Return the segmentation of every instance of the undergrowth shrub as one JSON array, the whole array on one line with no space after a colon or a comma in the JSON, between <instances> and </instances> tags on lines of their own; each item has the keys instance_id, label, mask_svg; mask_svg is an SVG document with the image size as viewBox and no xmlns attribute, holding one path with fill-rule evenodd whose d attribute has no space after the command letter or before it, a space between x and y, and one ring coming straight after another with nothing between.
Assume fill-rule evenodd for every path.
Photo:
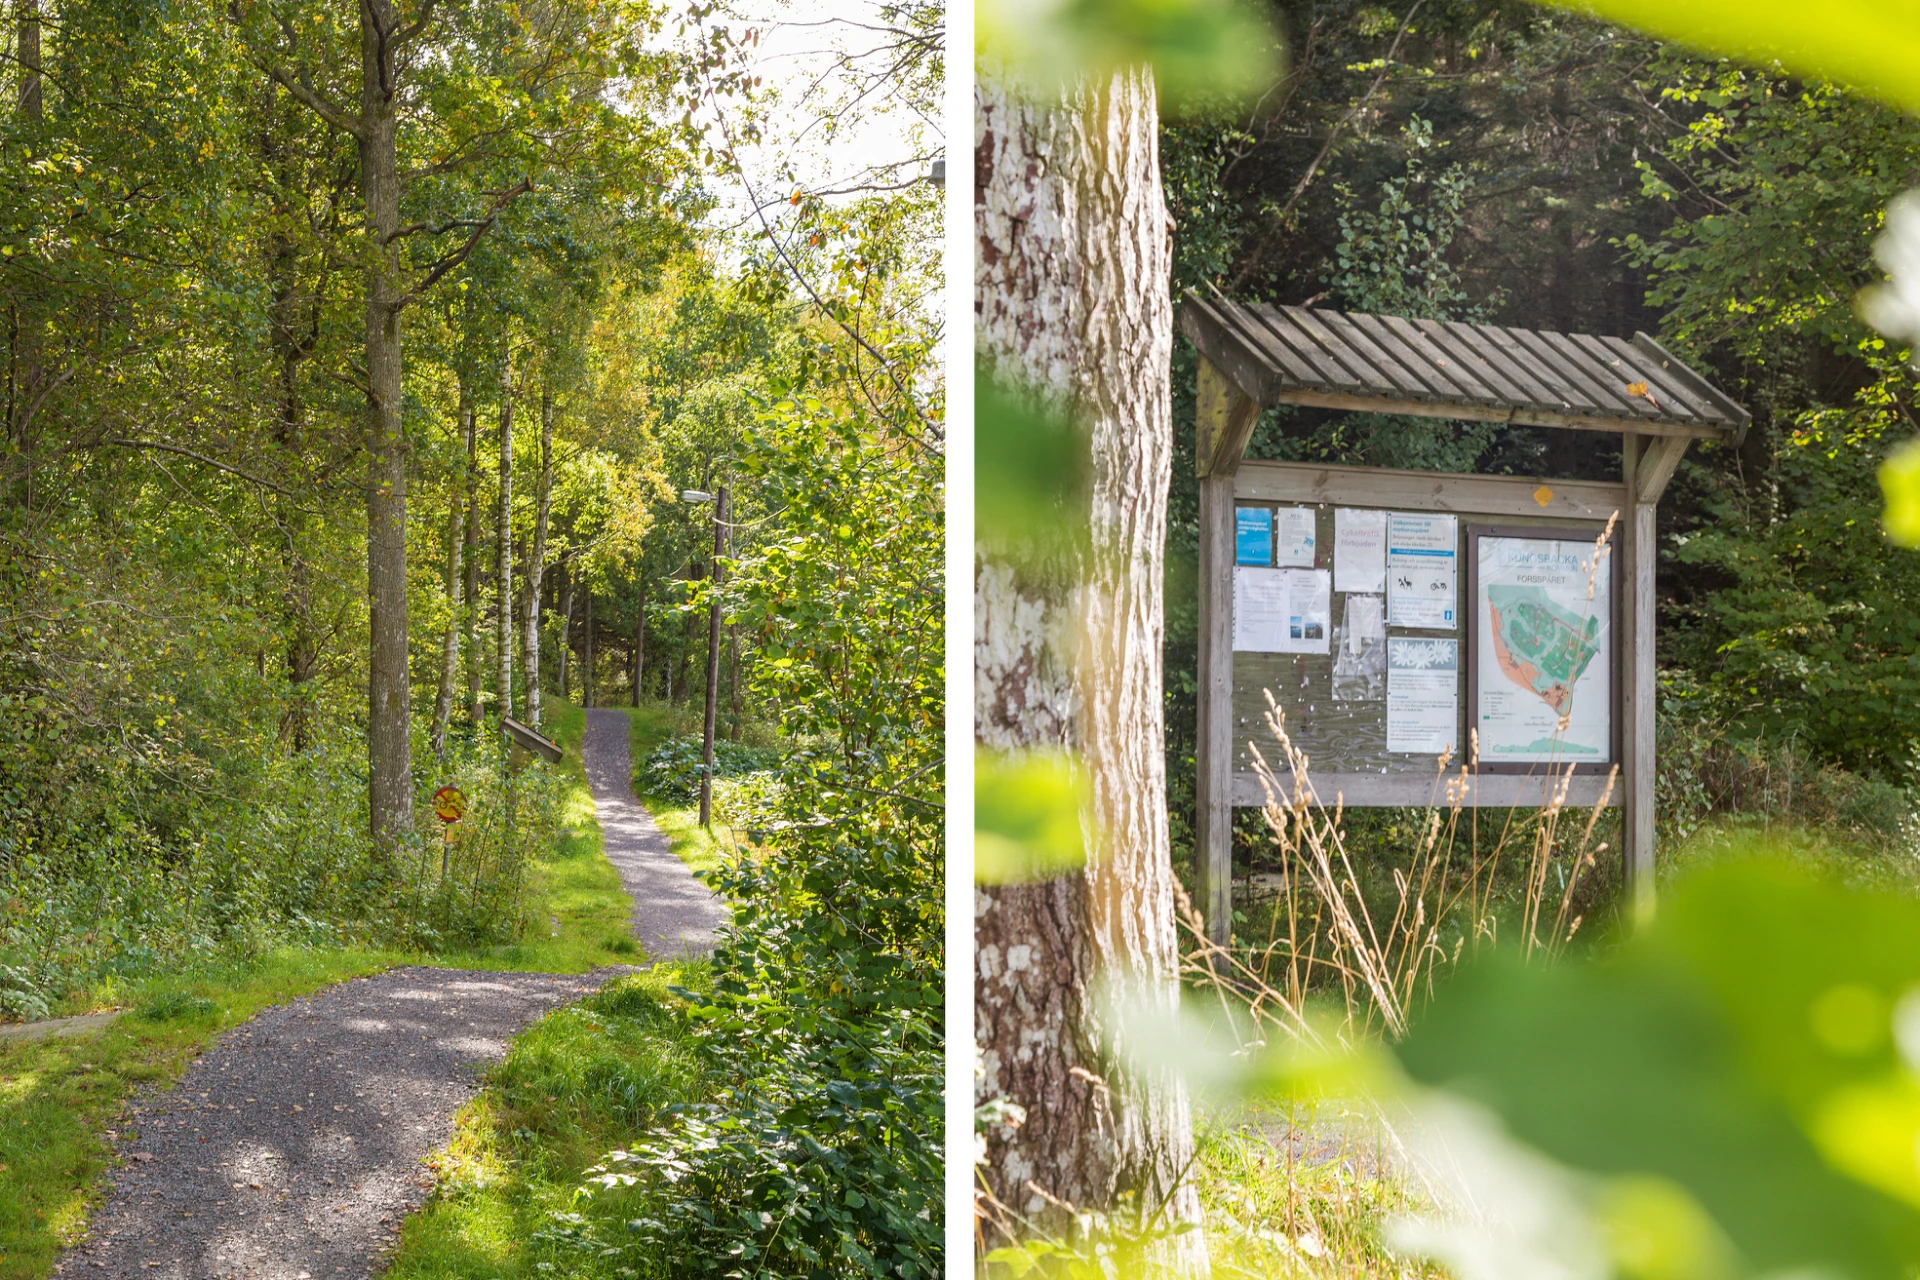
<instances>
[{"instance_id":1,"label":"undergrowth shrub","mask_svg":"<svg viewBox=\"0 0 1920 1280\"><path fill-rule=\"evenodd\" d=\"M605 1158L582 1212L554 1217L545 1237L576 1272L604 1265L606 1275L930 1278L942 1273L943 873L943 569L939 455L908 448L876 425L810 401L775 405L743 466L782 521L727 572L726 620L761 637L751 687L757 705L775 710L787 751L775 758L717 749L717 772L740 780L723 802L769 818L766 843L733 851L709 880L733 908L712 956L710 991L683 993L714 1093L685 1102ZM680 741L660 750L660 782L643 772L643 787L689 798L697 788L698 742ZM777 787L744 781L762 770L775 774Z\"/></svg>"},{"instance_id":2,"label":"undergrowth shrub","mask_svg":"<svg viewBox=\"0 0 1920 1280\"><path fill-rule=\"evenodd\" d=\"M1737 718L1720 713L1715 693L1685 672L1662 672L1657 727L1657 818L1662 845L1681 842L1715 818L1756 819L1765 822L1793 822L1842 834L1865 845L1885 849L1911 845L1918 803L1911 783L1848 770L1795 738L1759 738Z\"/></svg>"},{"instance_id":3,"label":"undergrowth shrub","mask_svg":"<svg viewBox=\"0 0 1920 1280\"><path fill-rule=\"evenodd\" d=\"M40 1018L67 993L106 980L135 981L158 971L219 958L246 959L278 945L324 946L356 942L427 950L500 944L521 936L529 895L528 866L557 830L560 780L545 768L530 768L506 787L493 744L451 743L446 770L421 781L416 807L422 830L393 860L377 857L366 835L364 759L357 744L342 735L322 737L298 757L275 751L260 760L243 796L204 804L172 828L129 822L21 842L21 827L0 827L0 1011L17 1018ZM470 807L448 847L448 873L441 877L442 833L427 798L440 778L466 790Z\"/></svg>"},{"instance_id":4,"label":"undergrowth shrub","mask_svg":"<svg viewBox=\"0 0 1920 1280\"><path fill-rule=\"evenodd\" d=\"M669 801L684 804L697 800L703 766L703 745L700 736L671 738L651 752L639 771L639 785L647 793ZM782 752L778 747L749 745L721 739L714 743L714 776L716 780L772 770L780 763Z\"/></svg>"}]
</instances>

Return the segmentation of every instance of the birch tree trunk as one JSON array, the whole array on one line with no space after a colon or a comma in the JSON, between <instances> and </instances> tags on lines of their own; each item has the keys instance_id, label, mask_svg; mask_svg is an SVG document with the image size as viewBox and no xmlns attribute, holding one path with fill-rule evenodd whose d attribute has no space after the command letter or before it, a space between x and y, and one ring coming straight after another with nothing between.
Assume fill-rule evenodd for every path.
<instances>
[{"instance_id":1,"label":"birch tree trunk","mask_svg":"<svg viewBox=\"0 0 1920 1280\"><path fill-rule=\"evenodd\" d=\"M459 676L460 643L462 627L462 532L466 523L464 504L457 491L451 501L446 538L446 560L445 587L450 610L442 645L442 659L432 723L431 742L436 760L443 762L456 684Z\"/></svg>"},{"instance_id":2,"label":"birch tree trunk","mask_svg":"<svg viewBox=\"0 0 1920 1280\"><path fill-rule=\"evenodd\" d=\"M644 663L646 592L644 586L640 589L635 618L635 631L633 665L633 683L631 705L637 709L641 704Z\"/></svg>"},{"instance_id":3,"label":"birch tree trunk","mask_svg":"<svg viewBox=\"0 0 1920 1280\"><path fill-rule=\"evenodd\" d=\"M540 696L540 635L542 579L551 501L552 469L553 399L550 389L543 389L541 408L540 454L541 462L536 494L536 518L532 545L526 570L526 611L524 645L527 723L537 728L541 721Z\"/></svg>"},{"instance_id":4,"label":"birch tree trunk","mask_svg":"<svg viewBox=\"0 0 1920 1280\"><path fill-rule=\"evenodd\" d=\"M583 707L592 707L594 703L594 641L593 618L593 595L590 588L585 594L583 632L583 654L581 682Z\"/></svg>"},{"instance_id":5,"label":"birch tree trunk","mask_svg":"<svg viewBox=\"0 0 1920 1280\"><path fill-rule=\"evenodd\" d=\"M466 720L471 728L482 722L481 694L482 676L480 641L479 564L480 524L476 420L471 379L464 369L458 375L460 423L466 462L466 494L465 498L463 608L461 619L465 630Z\"/></svg>"},{"instance_id":6,"label":"birch tree trunk","mask_svg":"<svg viewBox=\"0 0 1920 1280\"><path fill-rule=\"evenodd\" d=\"M571 665L574 591L573 586L573 575L563 554L559 569L562 575L562 585L560 609L562 620L560 643L558 680L562 698L572 697L571 676Z\"/></svg>"},{"instance_id":7,"label":"birch tree trunk","mask_svg":"<svg viewBox=\"0 0 1920 1280\"><path fill-rule=\"evenodd\" d=\"M513 400L511 353L502 356L497 529L497 680L498 692L497 715L504 717L513 715L513 635L512 564L513 558L511 525Z\"/></svg>"},{"instance_id":8,"label":"birch tree trunk","mask_svg":"<svg viewBox=\"0 0 1920 1280\"><path fill-rule=\"evenodd\" d=\"M1194 1153L1189 1100L1177 1076L1129 1066L1126 1025L1114 1005L1170 1016L1178 1005L1178 963L1162 751L1162 570L1170 463L1170 225L1159 189L1155 89L1145 68L1077 84L1053 101L1027 100L983 66L976 85L976 335L981 361L1080 419L1091 443L1089 542L1069 582L1038 582L982 551L975 560L976 738L986 747L1011 751L1059 747L1077 752L1090 781L1089 860L1082 871L1032 885L983 887L976 893L976 1032L983 1065L978 1100L1005 1097L1025 1109L1024 1123L995 1125L988 1134L985 1186L1008 1213L987 1225L987 1237L1028 1228L1064 1235L1071 1223L1060 1205L1145 1218L1164 1204L1163 1225L1199 1221L1198 1196L1184 1176ZM1205 1240L1195 1231L1172 1242L1163 1260L1195 1275L1206 1272Z\"/></svg>"},{"instance_id":9,"label":"birch tree trunk","mask_svg":"<svg viewBox=\"0 0 1920 1280\"><path fill-rule=\"evenodd\" d=\"M390 856L412 831L412 788L410 768L406 500L406 443L402 413L403 375L400 318L402 282L398 243L400 190L396 152L398 67L392 36L399 24L392 0L361 0L361 109L357 139L370 254L365 293L368 476L368 570L371 643L369 683L370 829L376 846Z\"/></svg>"}]
</instances>

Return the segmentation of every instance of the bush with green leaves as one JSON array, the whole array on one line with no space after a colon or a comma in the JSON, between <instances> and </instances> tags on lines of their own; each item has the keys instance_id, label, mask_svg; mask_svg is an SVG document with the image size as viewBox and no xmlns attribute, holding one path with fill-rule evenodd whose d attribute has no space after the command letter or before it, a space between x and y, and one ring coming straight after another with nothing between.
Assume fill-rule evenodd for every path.
<instances>
[{"instance_id":1,"label":"bush with green leaves","mask_svg":"<svg viewBox=\"0 0 1920 1280\"><path fill-rule=\"evenodd\" d=\"M733 907L713 953L711 990L688 996L709 1078L725 1085L609 1154L592 1194L620 1190L600 1208L550 1223L548 1242L576 1241L575 1259L613 1247L634 1258L670 1259L677 1275L934 1277L942 1271L943 855L943 645L942 470L939 452L869 420L799 397L769 409L744 463L768 508L783 513L732 566L721 592L728 622L761 637L750 693L794 746L769 767L779 783L755 802L773 817L768 843L735 853L709 880Z\"/></svg>"},{"instance_id":2,"label":"bush with green leaves","mask_svg":"<svg viewBox=\"0 0 1920 1280\"><path fill-rule=\"evenodd\" d=\"M639 772L639 785L645 793L682 804L690 803L697 799L704 765L702 738L696 737L674 737L650 752ZM714 744L713 776L715 780L771 770L779 764L782 754L780 748L749 745L718 738Z\"/></svg>"}]
</instances>

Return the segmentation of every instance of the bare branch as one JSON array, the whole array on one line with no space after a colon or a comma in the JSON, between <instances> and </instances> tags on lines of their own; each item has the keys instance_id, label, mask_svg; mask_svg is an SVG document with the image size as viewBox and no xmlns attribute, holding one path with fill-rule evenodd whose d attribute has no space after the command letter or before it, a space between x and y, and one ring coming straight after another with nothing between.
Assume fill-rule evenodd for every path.
<instances>
[{"instance_id":1,"label":"bare branch","mask_svg":"<svg viewBox=\"0 0 1920 1280\"><path fill-rule=\"evenodd\" d=\"M485 216L473 224L473 230L463 245L453 253L445 256L430 267L427 273L418 283L388 306L395 314L416 300L449 272L463 263L496 220L500 211L513 200L533 189L531 178L524 178L516 186L495 194Z\"/></svg>"},{"instance_id":2,"label":"bare branch","mask_svg":"<svg viewBox=\"0 0 1920 1280\"><path fill-rule=\"evenodd\" d=\"M167 442L144 440L126 437L110 437L99 442L99 446L113 446L170 453L190 458L291 499L297 496L290 490L279 484L244 469L186 447Z\"/></svg>"}]
</instances>

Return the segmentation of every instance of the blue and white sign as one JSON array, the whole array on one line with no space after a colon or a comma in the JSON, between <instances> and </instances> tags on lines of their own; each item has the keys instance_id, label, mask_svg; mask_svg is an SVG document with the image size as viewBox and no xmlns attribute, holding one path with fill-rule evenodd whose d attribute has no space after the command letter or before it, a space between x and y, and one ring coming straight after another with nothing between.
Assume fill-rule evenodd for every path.
<instances>
[{"instance_id":1,"label":"blue and white sign","mask_svg":"<svg viewBox=\"0 0 1920 1280\"><path fill-rule=\"evenodd\" d=\"M1267 507L1237 507L1235 530L1235 562L1239 565L1272 566L1273 561L1273 512Z\"/></svg>"}]
</instances>

